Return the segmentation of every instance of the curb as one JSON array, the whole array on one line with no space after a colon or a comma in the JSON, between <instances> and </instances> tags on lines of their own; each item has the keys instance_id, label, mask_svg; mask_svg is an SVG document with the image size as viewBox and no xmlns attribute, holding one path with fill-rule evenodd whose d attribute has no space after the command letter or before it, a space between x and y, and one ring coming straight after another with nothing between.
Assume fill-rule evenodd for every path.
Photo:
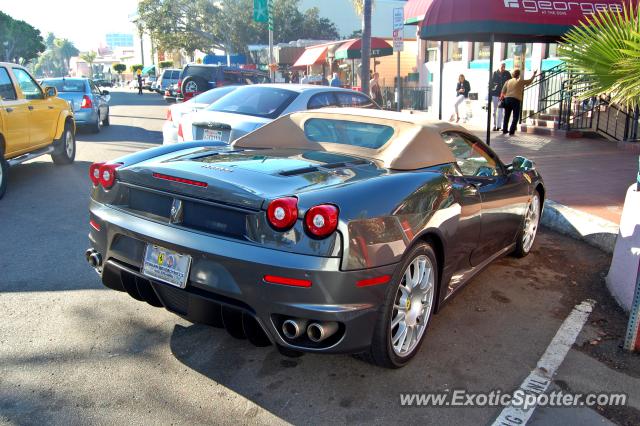
<instances>
[{"instance_id":1,"label":"curb","mask_svg":"<svg viewBox=\"0 0 640 426\"><path fill-rule=\"evenodd\" d=\"M544 206L543 214L541 220L541 224L546 227L559 233L564 234L598 248L607 253L613 254L617 237L619 230L619 225L604 219L595 216L563 205L550 200L546 200Z\"/></svg>"}]
</instances>

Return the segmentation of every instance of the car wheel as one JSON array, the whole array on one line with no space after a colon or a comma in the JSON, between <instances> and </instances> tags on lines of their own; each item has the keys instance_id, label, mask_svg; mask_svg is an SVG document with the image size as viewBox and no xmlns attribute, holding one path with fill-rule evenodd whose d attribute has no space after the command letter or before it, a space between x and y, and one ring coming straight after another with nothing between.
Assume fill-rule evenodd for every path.
<instances>
[{"instance_id":1,"label":"car wheel","mask_svg":"<svg viewBox=\"0 0 640 426\"><path fill-rule=\"evenodd\" d=\"M428 243L420 243L413 247L398 266L387 289L386 296L377 323L369 352L363 355L365 359L377 365L388 368L399 368L407 364L416 354L419 350L433 313L435 303L436 287L438 280L438 270L437 259L434 251Z\"/></svg>"},{"instance_id":2,"label":"car wheel","mask_svg":"<svg viewBox=\"0 0 640 426\"><path fill-rule=\"evenodd\" d=\"M94 133L100 133L102 126L102 121L100 117L100 113L98 111L98 117L96 122L92 125L91 126L91 131Z\"/></svg>"},{"instance_id":3,"label":"car wheel","mask_svg":"<svg viewBox=\"0 0 640 426\"><path fill-rule=\"evenodd\" d=\"M517 236L516 247L513 253L515 257L522 258L529 254L534 242L538 229L541 216L541 198L539 192L536 190L530 201L526 211L522 227Z\"/></svg>"},{"instance_id":4,"label":"car wheel","mask_svg":"<svg viewBox=\"0 0 640 426\"><path fill-rule=\"evenodd\" d=\"M189 76L184 79L182 85L182 89L183 93L193 94L205 91L207 83L202 77L196 76Z\"/></svg>"},{"instance_id":5,"label":"car wheel","mask_svg":"<svg viewBox=\"0 0 640 426\"><path fill-rule=\"evenodd\" d=\"M71 124L67 123L65 126L62 136L56 143L56 149L52 155L52 159L55 164L60 165L70 164L74 162L76 151L76 142L74 133Z\"/></svg>"},{"instance_id":6,"label":"car wheel","mask_svg":"<svg viewBox=\"0 0 640 426\"><path fill-rule=\"evenodd\" d=\"M8 163L4 158L3 154L0 150L0 199L3 197L6 191L9 171L9 167Z\"/></svg>"},{"instance_id":7,"label":"car wheel","mask_svg":"<svg viewBox=\"0 0 640 426\"><path fill-rule=\"evenodd\" d=\"M109 109L107 109L107 113L105 118L102 121L102 125L105 126L109 126L110 124L110 118Z\"/></svg>"}]
</instances>

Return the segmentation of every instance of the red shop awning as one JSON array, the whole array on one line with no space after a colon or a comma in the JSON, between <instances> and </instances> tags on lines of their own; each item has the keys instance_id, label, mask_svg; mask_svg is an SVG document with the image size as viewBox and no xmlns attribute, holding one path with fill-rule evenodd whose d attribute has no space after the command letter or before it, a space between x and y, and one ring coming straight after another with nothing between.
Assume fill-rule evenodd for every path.
<instances>
[{"instance_id":1,"label":"red shop awning","mask_svg":"<svg viewBox=\"0 0 640 426\"><path fill-rule=\"evenodd\" d=\"M546 0L432 0L426 12L421 25L420 34L422 39L453 41L488 41L493 33L496 41L513 42L550 42L557 41L572 27L598 11L603 9L622 11L622 3L627 0L583 0L578 2L573 0L552 1Z\"/></svg>"},{"instance_id":2,"label":"red shop awning","mask_svg":"<svg viewBox=\"0 0 640 426\"><path fill-rule=\"evenodd\" d=\"M326 60L328 45L323 45L321 46L314 46L306 48L305 50L297 60L293 66L294 67L305 67L324 62Z\"/></svg>"},{"instance_id":3,"label":"red shop awning","mask_svg":"<svg viewBox=\"0 0 640 426\"><path fill-rule=\"evenodd\" d=\"M335 60L344 59L356 59L361 58L362 42L362 38L345 41L335 52ZM393 47L388 42L381 38L371 37L371 57L377 57L393 55Z\"/></svg>"},{"instance_id":4,"label":"red shop awning","mask_svg":"<svg viewBox=\"0 0 640 426\"><path fill-rule=\"evenodd\" d=\"M426 12L433 0L408 0L404 8L404 25L415 25L420 24L423 20Z\"/></svg>"}]
</instances>

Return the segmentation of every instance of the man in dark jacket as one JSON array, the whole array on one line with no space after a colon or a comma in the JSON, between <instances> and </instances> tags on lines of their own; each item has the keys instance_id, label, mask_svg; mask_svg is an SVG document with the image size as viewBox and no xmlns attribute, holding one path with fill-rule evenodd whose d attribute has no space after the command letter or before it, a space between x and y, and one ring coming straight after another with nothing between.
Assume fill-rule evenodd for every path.
<instances>
[{"instance_id":1,"label":"man in dark jacket","mask_svg":"<svg viewBox=\"0 0 640 426\"><path fill-rule=\"evenodd\" d=\"M507 71L504 63L502 63L499 70L496 70L493 74L491 82L491 90L493 114L493 118L494 122L493 131L500 130L503 120L504 108L498 108L501 92L504 84L512 78L511 73Z\"/></svg>"}]
</instances>

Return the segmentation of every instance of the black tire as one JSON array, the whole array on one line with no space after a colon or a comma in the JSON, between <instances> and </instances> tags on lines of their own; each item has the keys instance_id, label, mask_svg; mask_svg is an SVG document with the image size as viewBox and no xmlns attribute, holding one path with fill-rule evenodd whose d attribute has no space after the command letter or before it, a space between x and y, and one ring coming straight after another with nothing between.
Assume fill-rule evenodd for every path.
<instances>
[{"instance_id":1,"label":"black tire","mask_svg":"<svg viewBox=\"0 0 640 426\"><path fill-rule=\"evenodd\" d=\"M75 136L72 125L66 122L65 127L60 139L56 140L54 144L55 149L53 154L51 156L55 165L66 165L74 162L76 151L76 143Z\"/></svg>"},{"instance_id":2,"label":"black tire","mask_svg":"<svg viewBox=\"0 0 640 426\"><path fill-rule=\"evenodd\" d=\"M9 167L8 163L4 158L4 154L0 149L0 198L1 200L6 191L9 171Z\"/></svg>"},{"instance_id":3,"label":"black tire","mask_svg":"<svg viewBox=\"0 0 640 426\"><path fill-rule=\"evenodd\" d=\"M405 255L402 262L398 265L386 292L385 301L380 309L371 345L369 351L359 356L372 364L387 368L399 368L405 366L419 351L429 326L436 302L438 284L439 280L437 259L433 248L427 243L418 243ZM398 291L404 275L405 271L418 256L426 256L432 264L433 286L429 312L426 318L424 330L415 347L408 354L401 356L395 353L392 344L392 331L391 322Z\"/></svg>"},{"instance_id":4,"label":"black tire","mask_svg":"<svg viewBox=\"0 0 640 426\"><path fill-rule=\"evenodd\" d=\"M183 80L181 88L183 94L188 94L186 93L193 94L203 92L207 90L207 83L205 79L201 77L197 76L188 76Z\"/></svg>"},{"instance_id":5,"label":"black tire","mask_svg":"<svg viewBox=\"0 0 640 426\"><path fill-rule=\"evenodd\" d=\"M512 254L515 258L523 258L529 254L534 244L541 217L543 199L539 191L536 189L528 206L527 205L527 210L523 219L523 223L518 233L516 240L516 246ZM538 207L537 211L538 213L536 219L535 228L533 234L532 241L528 244L525 236L527 235L526 231L528 226L527 216L531 211L532 207L536 201Z\"/></svg>"},{"instance_id":6,"label":"black tire","mask_svg":"<svg viewBox=\"0 0 640 426\"><path fill-rule=\"evenodd\" d=\"M109 126L110 124L110 113L109 109L107 109L107 113L105 118L102 121L102 125L105 126Z\"/></svg>"},{"instance_id":7,"label":"black tire","mask_svg":"<svg viewBox=\"0 0 640 426\"><path fill-rule=\"evenodd\" d=\"M100 133L102 126L102 119L101 121L99 110L98 112L98 116L97 121L93 124L92 124L90 128L92 132L93 133L98 134L96 133Z\"/></svg>"}]
</instances>

